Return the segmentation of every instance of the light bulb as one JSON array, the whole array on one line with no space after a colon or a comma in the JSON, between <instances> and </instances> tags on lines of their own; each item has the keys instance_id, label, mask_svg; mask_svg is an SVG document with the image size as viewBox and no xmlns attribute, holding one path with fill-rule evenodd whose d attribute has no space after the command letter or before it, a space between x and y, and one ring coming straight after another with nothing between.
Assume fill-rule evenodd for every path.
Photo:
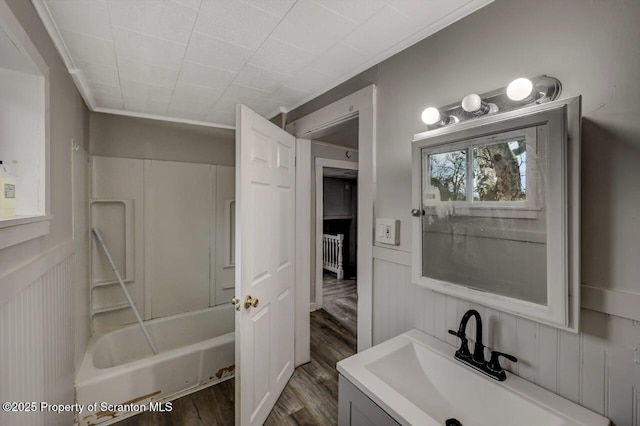
<instances>
[{"instance_id":1,"label":"light bulb","mask_svg":"<svg viewBox=\"0 0 640 426\"><path fill-rule=\"evenodd\" d=\"M433 125L440 122L441 120L441 115L438 109L433 107L427 107L422 113L421 117L423 122L428 125Z\"/></svg>"},{"instance_id":2,"label":"light bulb","mask_svg":"<svg viewBox=\"0 0 640 426\"><path fill-rule=\"evenodd\" d=\"M517 78L510 83L506 89L506 93L509 98L514 101L521 101L527 99L532 94L533 90L533 84L530 79L524 78Z\"/></svg>"},{"instance_id":3,"label":"light bulb","mask_svg":"<svg viewBox=\"0 0 640 426\"><path fill-rule=\"evenodd\" d=\"M465 111L470 112L474 112L479 110L482 106L482 100L480 96L476 94L469 94L463 98L462 103L462 107Z\"/></svg>"}]
</instances>

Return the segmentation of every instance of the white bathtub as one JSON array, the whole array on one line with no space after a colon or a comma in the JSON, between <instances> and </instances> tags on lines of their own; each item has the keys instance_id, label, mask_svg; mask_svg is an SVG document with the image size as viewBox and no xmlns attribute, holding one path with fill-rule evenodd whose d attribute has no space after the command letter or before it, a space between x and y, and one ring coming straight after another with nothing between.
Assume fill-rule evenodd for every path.
<instances>
[{"instance_id":1,"label":"white bathtub","mask_svg":"<svg viewBox=\"0 0 640 426\"><path fill-rule=\"evenodd\" d=\"M152 403L168 401L235 376L234 315L233 306L229 304L206 309L148 321L145 324L159 352L157 356L153 355L138 325L132 325L92 337L76 379L76 400L86 409L77 416L80 425L107 425L136 414L135 408ZM100 411L100 403L130 406L129 411ZM98 411L87 411L87 407L98 402Z\"/></svg>"}]
</instances>

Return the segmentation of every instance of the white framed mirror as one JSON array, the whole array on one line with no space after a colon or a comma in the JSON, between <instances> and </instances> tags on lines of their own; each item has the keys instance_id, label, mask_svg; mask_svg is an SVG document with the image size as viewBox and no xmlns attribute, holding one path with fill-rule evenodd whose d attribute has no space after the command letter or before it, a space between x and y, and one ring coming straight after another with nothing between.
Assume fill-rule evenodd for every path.
<instances>
[{"instance_id":1,"label":"white framed mirror","mask_svg":"<svg viewBox=\"0 0 640 426\"><path fill-rule=\"evenodd\" d=\"M412 270L413 282L433 290L575 332L578 330L579 294L580 96L488 116L416 134L412 143L413 205L413 247Z\"/></svg>"}]
</instances>

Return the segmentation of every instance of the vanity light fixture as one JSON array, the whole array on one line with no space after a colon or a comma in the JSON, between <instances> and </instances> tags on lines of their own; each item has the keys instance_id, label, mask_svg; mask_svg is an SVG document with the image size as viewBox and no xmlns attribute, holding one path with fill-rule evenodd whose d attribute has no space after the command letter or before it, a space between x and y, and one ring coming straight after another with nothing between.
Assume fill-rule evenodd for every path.
<instances>
[{"instance_id":1,"label":"vanity light fixture","mask_svg":"<svg viewBox=\"0 0 640 426\"><path fill-rule=\"evenodd\" d=\"M533 81L527 78L518 78L514 80L507 86L506 93L507 97L513 101L520 101L527 104L532 103L541 103L556 99L561 90L561 86L560 81L552 77L542 76Z\"/></svg>"},{"instance_id":2,"label":"vanity light fixture","mask_svg":"<svg viewBox=\"0 0 640 426\"><path fill-rule=\"evenodd\" d=\"M497 112L498 108L496 104L492 103L488 103L482 100L480 96L476 94L469 94L462 99L461 105L463 110L478 116L484 115Z\"/></svg>"},{"instance_id":3,"label":"vanity light fixture","mask_svg":"<svg viewBox=\"0 0 640 426\"><path fill-rule=\"evenodd\" d=\"M433 107L427 107L422 113L421 117L423 122L428 125L432 126L436 125L441 126L459 122L456 116L447 116L443 118L442 115L438 109Z\"/></svg>"},{"instance_id":4,"label":"vanity light fixture","mask_svg":"<svg viewBox=\"0 0 640 426\"><path fill-rule=\"evenodd\" d=\"M465 96L460 103L451 104L440 108L428 107L422 112L421 119L428 127L429 131L449 125L492 114L509 111L535 104L540 104L558 99L562 89L560 81L556 78L544 75L531 78L518 78L512 81L508 86L481 94L472 93Z\"/></svg>"}]
</instances>

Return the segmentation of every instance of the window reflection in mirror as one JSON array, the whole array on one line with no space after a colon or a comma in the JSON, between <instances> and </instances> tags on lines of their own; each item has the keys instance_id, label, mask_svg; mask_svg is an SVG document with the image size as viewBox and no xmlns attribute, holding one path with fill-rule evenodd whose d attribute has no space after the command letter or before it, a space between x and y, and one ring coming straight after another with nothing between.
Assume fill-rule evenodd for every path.
<instances>
[{"instance_id":1,"label":"window reflection in mirror","mask_svg":"<svg viewBox=\"0 0 640 426\"><path fill-rule=\"evenodd\" d=\"M424 214L422 221L422 276L543 305L547 304L547 269L546 224L544 204L545 160L545 139L538 140L536 126L518 130L430 147L422 148L422 198Z\"/></svg>"}]
</instances>

